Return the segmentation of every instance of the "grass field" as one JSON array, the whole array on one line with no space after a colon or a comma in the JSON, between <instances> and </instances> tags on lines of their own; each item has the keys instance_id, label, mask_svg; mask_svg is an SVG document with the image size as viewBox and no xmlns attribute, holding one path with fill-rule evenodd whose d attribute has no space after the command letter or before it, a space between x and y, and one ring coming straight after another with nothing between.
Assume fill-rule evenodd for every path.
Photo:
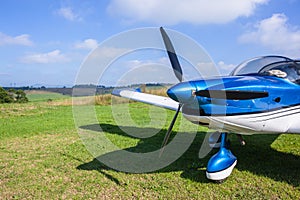
<instances>
[{"instance_id":1,"label":"grass field","mask_svg":"<svg viewBox=\"0 0 300 200\"><path fill-rule=\"evenodd\" d=\"M63 95L59 93L50 92L41 90L30 90L26 92L26 96L27 96L30 102L38 102L49 101L65 99L69 98L69 96L65 95Z\"/></svg>"},{"instance_id":2,"label":"grass field","mask_svg":"<svg viewBox=\"0 0 300 200\"><path fill-rule=\"evenodd\" d=\"M203 159L198 158L199 149L204 138L206 129L200 129L193 143L183 156L169 166L154 172L135 174L120 172L110 169L99 162L88 152L81 139L74 124L72 106L67 104L53 104L46 101L51 98L56 102L67 100L54 95L34 96L34 101L24 104L0 104L0 199L300 199L300 137L296 135L269 135L249 136L245 137L247 146L240 146L235 136L231 134L231 149L238 159L238 163L232 174L227 181L222 184L216 184L209 181L205 178L205 168L208 160L215 150ZM98 120L106 136L121 148L138 152L160 147L166 129L174 113L167 112L168 121L160 132L151 138L139 139L128 136L119 128L113 119L110 106L99 106L95 106ZM130 112L136 123L140 125L137 129L142 132L147 130L142 125L149 123L149 106L133 102L130 106ZM91 128L93 124L85 124ZM178 123L174 129L178 130Z\"/></svg>"}]
</instances>

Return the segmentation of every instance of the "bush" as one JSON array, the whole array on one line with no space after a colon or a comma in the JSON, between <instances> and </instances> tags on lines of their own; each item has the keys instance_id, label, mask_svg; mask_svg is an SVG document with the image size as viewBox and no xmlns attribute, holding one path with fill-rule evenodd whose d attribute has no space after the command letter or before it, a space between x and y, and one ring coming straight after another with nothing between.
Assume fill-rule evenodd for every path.
<instances>
[{"instance_id":1,"label":"bush","mask_svg":"<svg viewBox=\"0 0 300 200\"><path fill-rule=\"evenodd\" d=\"M22 90L18 90L15 92L16 96L16 102L19 103L24 103L28 102L28 98L26 96L25 92Z\"/></svg>"},{"instance_id":2,"label":"bush","mask_svg":"<svg viewBox=\"0 0 300 200\"><path fill-rule=\"evenodd\" d=\"M11 89L8 91L7 91L1 87L0 88L0 103L12 103L14 102L19 103L23 103L28 102L28 98L26 96L25 92L23 90L19 90Z\"/></svg>"},{"instance_id":3,"label":"bush","mask_svg":"<svg viewBox=\"0 0 300 200\"><path fill-rule=\"evenodd\" d=\"M0 103L10 103L14 101L13 97L5 90L1 87L0 88Z\"/></svg>"}]
</instances>

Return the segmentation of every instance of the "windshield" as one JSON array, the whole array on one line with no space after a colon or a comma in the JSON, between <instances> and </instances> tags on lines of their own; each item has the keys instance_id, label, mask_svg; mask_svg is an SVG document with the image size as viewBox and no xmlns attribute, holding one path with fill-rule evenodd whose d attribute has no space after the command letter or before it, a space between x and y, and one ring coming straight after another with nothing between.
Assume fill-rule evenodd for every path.
<instances>
[{"instance_id":1,"label":"windshield","mask_svg":"<svg viewBox=\"0 0 300 200\"><path fill-rule=\"evenodd\" d=\"M242 63L235 68L231 74L232 76L239 75L250 74L257 73L265 66L274 63L285 61L292 61L292 60L286 57L278 56L265 56L263 57L259 57L248 60Z\"/></svg>"}]
</instances>

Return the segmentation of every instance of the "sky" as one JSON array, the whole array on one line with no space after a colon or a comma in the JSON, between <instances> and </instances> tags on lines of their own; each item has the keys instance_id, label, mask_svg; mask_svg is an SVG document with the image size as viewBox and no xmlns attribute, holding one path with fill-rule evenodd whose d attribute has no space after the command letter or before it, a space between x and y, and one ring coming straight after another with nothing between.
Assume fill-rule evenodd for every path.
<instances>
[{"instance_id":1,"label":"sky","mask_svg":"<svg viewBox=\"0 0 300 200\"><path fill-rule=\"evenodd\" d=\"M300 0L173 0L88 0L84 1L76 0L2 0L0 8L0 86L35 86L57 87L74 85L83 64L96 48L103 47L102 56L112 55L117 52L123 52L124 44L117 45L112 48L107 48L103 45L119 34L133 30L151 27L158 30L162 26L169 32L176 31L192 39L200 45L210 57L222 74L227 74L238 64L247 59L258 56L267 55L280 55L292 58L300 58ZM156 66L169 65L165 52L156 53L152 51L143 50L126 56L119 54L121 58L112 65L133 66L133 67L142 66L154 69L154 62ZM104 79L104 84L109 84L109 77L113 76L114 70L108 70ZM129 42L125 39L119 43ZM176 40L176 33L172 39ZM135 39L140 39L137 34ZM144 36L143 41L148 39Z\"/></svg>"}]
</instances>

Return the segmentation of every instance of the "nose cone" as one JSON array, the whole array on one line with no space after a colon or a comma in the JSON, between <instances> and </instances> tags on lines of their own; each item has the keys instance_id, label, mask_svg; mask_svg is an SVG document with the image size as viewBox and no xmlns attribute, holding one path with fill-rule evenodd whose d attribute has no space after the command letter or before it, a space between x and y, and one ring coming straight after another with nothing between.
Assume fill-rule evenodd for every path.
<instances>
[{"instance_id":1,"label":"nose cone","mask_svg":"<svg viewBox=\"0 0 300 200\"><path fill-rule=\"evenodd\" d=\"M191 100L195 98L193 98L193 94L192 94L195 88L191 83L187 82L182 82L168 89L167 94L169 97L175 101L182 103L186 103L191 101Z\"/></svg>"}]
</instances>

